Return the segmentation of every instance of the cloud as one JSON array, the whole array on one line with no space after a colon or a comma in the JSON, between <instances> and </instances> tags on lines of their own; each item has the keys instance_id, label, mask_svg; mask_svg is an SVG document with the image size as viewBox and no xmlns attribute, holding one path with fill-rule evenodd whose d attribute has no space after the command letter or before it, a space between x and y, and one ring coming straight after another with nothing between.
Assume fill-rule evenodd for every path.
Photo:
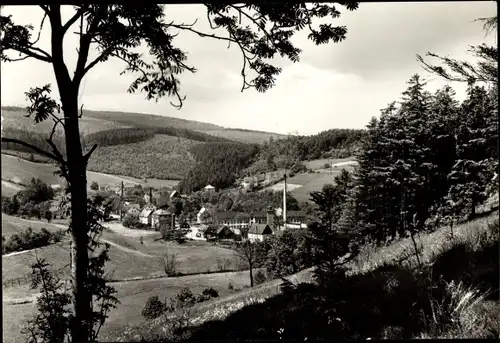
<instances>
[{"instance_id":1,"label":"cloud","mask_svg":"<svg viewBox=\"0 0 500 343\"><path fill-rule=\"evenodd\" d=\"M442 79L427 74L416 60L415 55L430 51L463 59L471 59L465 52L469 45L476 45L486 40L480 24L472 21L477 18L496 15L495 2L453 2L423 3L361 3L358 10L349 13L341 8L342 16L333 24L348 26L347 39L341 43L317 46L307 39L307 32L299 32L292 40L303 50L299 64L281 60L275 62L284 69L277 79L275 87L263 94L251 89L241 93L242 81L241 77L242 57L236 45L228 48L226 42L202 38L190 32L181 32L174 42L188 54L188 64L198 68L195 74L187 73L181 76L181 93L188 96L180 112L170 105L171 98L158 101L146 101L144 94L128 94L127 89L133 79L132 75L118 76L124 66L120 61L112 60L96 66L83 81L80 91L80 101L88 109L150 113L215 123L223 126L272 131L283 133L293 132L312 133L331 128L361 128L391 101L398 100L412 74L419 73L429 79L429 90L433 91L446 84ZM50 83L57 89L51 65L33 59L16 63L1 63L1 99L3 105L26 105L24 93L31 87ZM166 5L166 14L169 19L189 23L199 19L195 27L201 31L209 31L205 9L200 5ZM5 7L5 12L12 13L16 22L23 24L37 24L44 13L33 6ZM68 35L64 45L67 65L72 75L76 62L77 35ZM50 30L47 24L40 39L41 47L50 47ZM459 97L463 97L465 86L453 84ZM68 5L63 12L65 19L69 18L72 8Z\"/></svg>"}]
</instances>

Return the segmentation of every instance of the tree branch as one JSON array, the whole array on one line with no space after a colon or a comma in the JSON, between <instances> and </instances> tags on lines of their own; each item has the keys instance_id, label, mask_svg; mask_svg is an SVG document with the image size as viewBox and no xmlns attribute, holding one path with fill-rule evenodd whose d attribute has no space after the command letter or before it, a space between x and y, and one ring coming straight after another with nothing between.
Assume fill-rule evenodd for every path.
<instances>
[{"instance_id":1,"label":"tree branch","mask_svg":"<svg viewBox=\"0 0 500 343\"><path fill-rule=\"evenodd\" d=\"M92 154L98 146L97 144L94 144L89 151L90 152L88 152L83 156L85 161L85 164L87 164Z\"/></svg>"},{"instance_id":2,"label":"tree branch","mask_svg":"<svg viewBox=\"0 0 500 343\"><path fill-rule=\"evenodd\" d=\"M85 74L85 66L87 62L90 46L93 38L94 32L97 28L102 16L104 13L107 7L106 5L99 6L99 7L97 12L91 23L89 28L85 34L80 36L80 49L78 57L77 64L73 79L73 83L78 86Z\"/></svg>"},{"instance_id":3,"label":"tree branch","mask_svg":"<svg viewBox=\"0 0 500 343\"><path fill-rule=\"evenodd\" d=\"M78 20L78 18L82 17L84 13L88 10L88 5L84 5L73 15L63 27L62 30L63 34L65 34L70 27Z\"/></svg>"},{"instance_id":4,"label":"tree branch","mask_svg":"<svg viewBox=\"0 0 500 343\"><path fill-rule=\"evenodd\" d=\"M64 159L62 161L56 156L46 151L28 143L16 139L1 137L1 142L18 144L22 146L26 147L38 153L39 154L49 158L59 163L65 163Z\"/></svg>"}]
</instances>

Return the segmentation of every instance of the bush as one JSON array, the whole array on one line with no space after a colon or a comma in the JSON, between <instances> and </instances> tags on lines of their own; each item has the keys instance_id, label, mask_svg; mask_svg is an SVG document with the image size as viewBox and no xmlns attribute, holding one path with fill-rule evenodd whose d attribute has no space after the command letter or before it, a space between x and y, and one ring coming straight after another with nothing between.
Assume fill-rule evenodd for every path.
<instances>
[{"instance_id":1,"label":"bush","mask_svg":"<svg viewBox=\"0 0 500 343\"><path fill-rule=\"evenodd\" d=\"M209 288L204 289L202 293L204 295L208 296L212 298L216 298L219 297L218 291L215 289L211 287L207 287Z\"/></svg>"},{"instance_id":2,"label":"bush","mask_svg":"<svg viewBox=\"0 0 500 343\"><path fill-rule=\"evenodd\" d=\"M46 228L42 228L40 232L35 232L30 228L17 234L13 234L8 240L3 237L3 254L7 254L13 252L29 250L42 247L47 246L51 244L56 243L61 241L65 234L65 230L60 230L54 233L49 232Z\"/></svg>"},{"instance_id":3,"label":"bush","mask_svg":"<svg viewBox=\"0 0 500 343\"><path fill-rule=\"evenodd\" d=\"M209 300L212 298L209 295L199 294L197 296L196 294L195 301L198 303L204 302Z\"/></svg>"},{"instance_id":4,"label":"bush","mask_svg":"<svg viewBox=\"0 0 500 343\"><path fill-rule=\"evenodd\" d=\"M230 292L234 292L235 288L233 284L230 282L228 284L228 289Z\"/></svg>"},{"instance_id":5,"label":"bush","mask_svg":"<svg viewBox=\"0 0 500 343\"><path fill-rule=\"evenodd\" d=\"M196 300L194 295L189 288L185 287L176 295L177 300L181 306L189 306L194 304Z\"/></svg>"},{"instance_id":6,"label":"bush","mask_svg":"<svg viewBox=\"0 0 500 343\"><path fill-rule=\"evenodd\" d=\"M139 221L137 217L130 215L127 214L123 219L122 224L124 227L131 228L139 223Z\"/></svg>"},{"instance_id":7,"label":"bush","mask_svg":"<svg viewBox=\"0 0 500 343\"><path fill-rule=\"evenodd\" d=\"M90 186L90 189L95 191L99 190L99 186L97 182L95 181L93 181Z\"/></svg>"},{"instance_id":8,"label":"bush","mask_svg":"<svg viewBox=\"0 0 500 343\"><path fill-rule=\"evenodd\" d=\"M156 318L160 316L167 310L166 305L162 302L160 301L158 296L151 296L147 301L145 305L145 306L141 312L142 316L147 319L152 319Z\"/></svg>"}]
</instances>

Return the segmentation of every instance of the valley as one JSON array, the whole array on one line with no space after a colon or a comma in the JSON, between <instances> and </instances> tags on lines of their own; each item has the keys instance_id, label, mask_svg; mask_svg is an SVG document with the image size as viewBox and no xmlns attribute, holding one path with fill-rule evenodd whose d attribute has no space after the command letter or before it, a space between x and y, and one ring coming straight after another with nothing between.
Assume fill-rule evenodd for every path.
<instances>
[{"instance_id":1,"label":"valley","mask_svg":"<svg viewBox=\"0 0 500 343\"><path fill-rule=\"evenodd\" d=\"M1 120L3 340L8 343L107 342L254 342L446 339L500 340L500 267L498 83L497 13L493 2L417 3L308 3L183 4L101 4L0 6L2 90Z\"/></svg>"}]
</instances>

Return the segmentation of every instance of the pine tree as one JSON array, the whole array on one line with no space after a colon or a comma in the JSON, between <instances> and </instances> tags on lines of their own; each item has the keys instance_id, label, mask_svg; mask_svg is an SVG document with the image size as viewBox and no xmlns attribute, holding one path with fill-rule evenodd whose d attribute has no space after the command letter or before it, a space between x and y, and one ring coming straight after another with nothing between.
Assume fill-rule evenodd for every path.
<instances>
[{"instance_id":1,"label":"pine tree","mask_svg":"<svg viewBox=\"0 0 500 343\"><path fill-rule=\"evenodd\" d=\"M494 135L491 135L491 119L494 109L484 87L469 85L467 98L462 105L460 113L460 123L457 133L457 160L449 175L451 186L449 192L449 197L454 203L457 217L468 213L469 218L473 218L476 213L476 206L480 204L487 199L487 186L492 177L491 161L495 159L495 153L490 144L495 141Z\"/></svg>"}]
</instances>

